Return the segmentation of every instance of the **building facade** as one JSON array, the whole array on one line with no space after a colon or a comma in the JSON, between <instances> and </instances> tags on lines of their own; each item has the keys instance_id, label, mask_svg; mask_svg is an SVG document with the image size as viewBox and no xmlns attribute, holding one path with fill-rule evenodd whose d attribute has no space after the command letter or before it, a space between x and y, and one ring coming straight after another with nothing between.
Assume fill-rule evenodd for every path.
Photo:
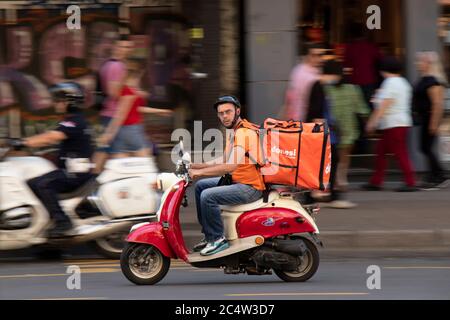
<instances>
[{"instance_id":1,"label":"building facade","mask_svg":"<svg viewBox=\"0 0 450 320\"><path fill-rule=\"evenodd\" d=\"M419 51L438 51L444 59L448 77L450 74L449 50L450 24L449 1L395 0L280 0L275 7L271 0L247 0L244 7L246 48L245 46L246 76L244 83L250 120L260 123L264 118L276 116L284 102L284 96L288 83L290 71L300 60L299 52L305 41L319 41L335 47L345 42L348 26L357 21L365 26L372 13L367 9L374 4L380 8L381 20L380 29L368 31L369 37L388 55L395 55L405 62L407 79L413 84L418 78L415 66L415 54ZM418 141L419 137L417 128L412 128L410 138L411 156L418 171L425 169L424 159L418 151ZM444 124L440 143L438 147L442 160L449 161L450 149L448 124ZM450 100L447 100L447 107L450 112Z\"/></svg>"},{"instance_id":2,"label":"building facade","mask_svg":"<svg viewBox=\"0 0 450 320\"><path fill-rule=\"evenodd\" d=\"M146 118L146 126L153 140L171 146L170 135L173 129L183 127L193 130L193 120L202 121L202 131L218 126L218 120L212 105L218 95L233 94L241 98L244 116L257 123L268 117L276 117L283 103L290 72L300 59L299 52L306 41L319 40L334 48L346 42L348 27L354 22L366 23L371 15L367 9L374 4L380 8L380 29L369 31L371 39L387 54L399 56L406 64L406 76L411 83L417 79L414 62L415 53L424 49L441 52L449 76L450 66L450 1L446 0L252 0L134 0L127 1L101 0L80 1L82 30L67 32L65 25L67 17L65 1L52 0L44 1L0 1L0 136L25 136L42 131L54 123L47 88L58 81L71 80L80 82L91 92L95 86L95 74L111 47L115 33L128 33L134 37L138 52L146 58L147 75L143 85L151 93L149 105L175 109L175 118ZM445 143L445 131L440 153L450 160L450 142ZM418 152L413 152L412 156L418 168L423 168L423 160ZM417 133L413 131L411 149L416 151ZM94 118L96 110L88 110ZM89 95L88 104L93 102Z\"/></svg>"}]
</instances>

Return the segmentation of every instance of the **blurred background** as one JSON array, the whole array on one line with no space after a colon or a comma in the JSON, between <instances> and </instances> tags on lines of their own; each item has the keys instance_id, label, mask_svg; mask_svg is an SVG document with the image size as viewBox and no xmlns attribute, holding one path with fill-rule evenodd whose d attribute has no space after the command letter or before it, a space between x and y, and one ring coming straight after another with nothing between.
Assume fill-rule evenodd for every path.
<instances>
[{"instance_id":1,"label":"blurred background","mask_svg":"<svg viewBox=\"0 0 450 320\"><path fill-rule=\"evenodd\" d=\"M0 148L3 139L27 137L53 128L60 118L56 115L49 90L52 85L65 81L78 81L86 90L85 113L98 136L101 130L99 110L94 105L97 75L102 64L110 58L115 41L121 35L129 35L134 45L133 55L145 59L146 68L141 87L148 94L148 105L157 108L175 110L171 116L142 114L147 137L158 146L157 160L160 171L173 171L171 134L177 128L187 128L194 137L194 121L201 121L202 132L220 125L212 104L220 94L237 95L243 106L243 116L252 122L260 124L268 117L277 118L284 104L292 70L307 60L302 54L309 43L324 43L326 50L325 60L333 58L347 65L349 48L355 39L364 39L379 56L394 56L402 63L405 77L412 86L420 79L416 66L416 54L421 51L436 51L443 63L446 75L450 80L450 0L94 0L77 1L43 0L0 1ZM393 160L388 167L388 188L380 192L361 191L359 184L366 182L375 169L376 147L381 134L368 136L362 133L350 155L349 181L350 199L358 204L358 209L337 211L326 205L317 219L326 258L403 257L403 262L374 262L400 271L383 270L384 297L395 299L411 297L449 299L450 229L448 187L408 194L391 192L392 187L402 182L402 172ZM72 260L91 252L82 247L80 251L73 251L65 265L21 264L30 253L0 253L0 299L46 298L53 297L74 298L122 297L143 299L141 291L123 286L118 262ZM220 286L221 278L215 274L194 273L181 264L173 279L186 281L182 291L179 286L157 287L154 296L150 290L147 298L191 298L222 299L237 287L235 282ZM332 292L360 291L366 283L366 268L374 260L343 265L339 262L325 262L315 291ZM445 114L439 130L435 151L448 175L450 168L450 89L446 88L444 108ZM193 246L201 237L195 206L194 193L192 188L188 191L189 205L181 216L186 245ZM427 171L427 160L420 150L420 127L414 125L408 133L408 152L415 171L421 176ZM83 288L89 288L81 293L68 290L57 279L65 279L65 267L70 264L83 265ZM65 24L69 16L65 11L70 3L81 7L81 30L69 30ZM380 30L369 30L366 26L371 14L366 11L372 4L380 7ZM262 285L244 285L244 290L287 291L267 282ZM358 69L346 70L346 81L357 85ZM374 90L380 86L382 79L374 63ZM49 158L53 157L45 150L30 150ZM197 152L211 142L205 140L202 145L193 145ZM369 52L357 51L355 56L368 57ZM417 257L431 257L418 262Z\"/></svg>"},{"instance_id":2,"label":"blurred background","mask_svg":"<svg viewBox=\"0 0 450 320\"><path fill-rule=\"evenodd\" d=\"M69 79L81 83L88 91L86 111L93 124L97 124L97 110L92 107L96 73L103 62L108 59L110 50L118 34L131 34L137 53L147 60L144 89L150 92L149 105L176 110L173 117L145 116L146 131L153 142L158 143L162 152L171 147L170 134L176 128L193 129L193 120L201 120L203 129L217 127L218 121L211 104L217 96L224 93L238 95L244 106L244 116L257 123L268 117L275 117L283 104L291 70L299 61L303 44L310 42L324 42L330 56L344 57L346 44L350 41L355 23L365 24L370 15L366 11L369 5L378 5L381 10L381 30L365 30L367 38L385 55L394 55L404 62L407 80L413 83L418 77L414 63L416 52L423 50L440 52L447 72L450 77L450 0L373 0L369 1L343 0L280 0L275 7L272 0L147 0L125 1L103 0L71 1L81 7L81 30L68 30L66 26L68 1L0 1L0 137L22 137L41 132L54 124L56 120L47 88L53 84ZM373 149L370 144L362 148L355 148L352 163L353 170L371 169ZM450 131L448 122L443 124L439 146L439 153L447 168L450 161ZM424 168L423 156L416 150L417 136L413 131L410 137L411 157L418 171ZM446 111L450 113L450 101L447 94Z\"/></svg>"}]
</instances>

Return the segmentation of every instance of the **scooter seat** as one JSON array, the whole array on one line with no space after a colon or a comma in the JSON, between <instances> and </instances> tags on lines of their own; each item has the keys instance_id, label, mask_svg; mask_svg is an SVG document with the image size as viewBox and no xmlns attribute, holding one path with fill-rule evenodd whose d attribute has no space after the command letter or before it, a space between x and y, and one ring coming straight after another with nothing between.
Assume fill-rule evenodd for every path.
<instances>
[{"instance_id":1,"label":"scooter seat","mask_svg":"<svg viewBox=\"0 0 450 320\"><path fill-rule=\"evenodd\" d=\"M263 198L251 203L238 205L221 205L220 208L224 211L230 212L241 213L248 211L257 209L268 206L272 202L279 198L280 196L278 192L276 191L271 191L269 194L268 198L268 202L264 202Z\"/></svg>"},{"instance_id":2,"label":"scooter seat","mask_svg":"<svg viewBox=\"0 0 450 320\"><path fill-rule=\"evenodd\" d=\"M58 194L58 198L60 201L70 199L87 195L96 188L97 184L96 180L97 176L94 176L91 178L85 183L80 187L71 192L67 193L62 193Z\"/></svg>"}]
</instances>

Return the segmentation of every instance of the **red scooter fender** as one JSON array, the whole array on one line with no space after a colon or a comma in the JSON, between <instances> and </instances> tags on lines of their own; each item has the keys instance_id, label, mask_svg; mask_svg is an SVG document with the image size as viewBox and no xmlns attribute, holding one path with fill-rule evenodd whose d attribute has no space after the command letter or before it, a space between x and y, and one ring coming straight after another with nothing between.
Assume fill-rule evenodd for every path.
<instances>
[{"instance_id":1,"label":"red scooter fender","mask_svg":"<svg viewBox=\"0 0 450 320\"><path fill-rule=\"evenodd\" d=\"M169 258L177 258L176 255L171 248L167 240L164 235L162 225L158 222L157 222L144 225L131 232L126 239L127 242L133 243L137 243L148 244L153 246L160 250L163 255Z\"/></svg>"}]
</instances>

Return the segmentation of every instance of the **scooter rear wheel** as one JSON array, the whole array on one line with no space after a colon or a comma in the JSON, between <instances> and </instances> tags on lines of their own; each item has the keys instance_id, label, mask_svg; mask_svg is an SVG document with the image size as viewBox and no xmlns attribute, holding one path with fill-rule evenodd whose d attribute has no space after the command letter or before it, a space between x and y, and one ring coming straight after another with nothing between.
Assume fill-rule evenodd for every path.
<instances>
[{"instance_id":1,"label":"scooter rear wheel","mask_svg":"<svg viewBox=\"0 0 450 320\"><path fill-rule=\"evenodd\" d=\"M316 272L318 268L320 259L318 250L316 246L309 240L303 237L291 237L291 239L300 239L304 242L307 247L306 253L301 257L297 257L298 263L297 271L290 272L279 270L274 270L275 274L281 279L287 282L304 282L310 279Z\"/></svg>"},{"instance_id":2,"label":"scooter rear wheel","mask_svg":"<svg viewBox=\"0 0 450 320\"><path fill-rule=\"evenodd\" d=\"M120 261L122 272L128 280L137 285L152 285L162 280L167 273L170 267L170 258L165 257L158 248L150 245L142 244L128 243L122 252Z\"/></svg>"}]
</instances>

